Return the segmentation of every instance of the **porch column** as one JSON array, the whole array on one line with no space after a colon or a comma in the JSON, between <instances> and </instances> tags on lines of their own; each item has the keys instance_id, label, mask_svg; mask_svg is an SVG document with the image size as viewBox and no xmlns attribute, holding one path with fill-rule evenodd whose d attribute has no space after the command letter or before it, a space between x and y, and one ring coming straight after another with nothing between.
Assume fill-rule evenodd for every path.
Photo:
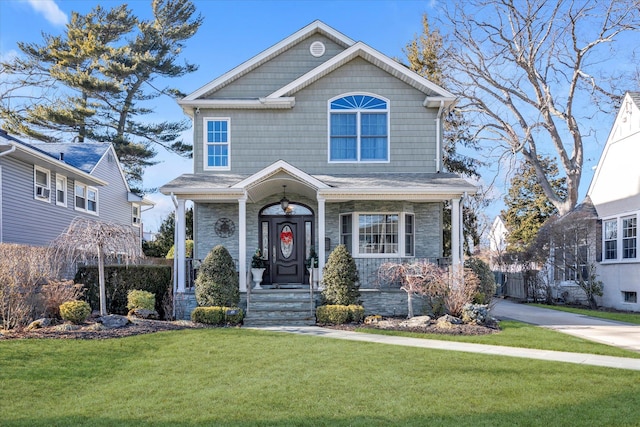
<instances>
[{"instance_id":1,"label":"porch column","mask_svg":"<svg viewBox=\"0 0 640 427\"><path fill-rule=\"evenodd\" d=\"M174 259L177 261L175 266L177 281L177 293L185 293L186 269L186 236L185 199L178 199L177 202L175 218L175 227L176 231L175 240L175 246Z\"/></svg>"},{"instance_id":2,"label":"porch column","mask_svg":"<svg viewBox=\"0 0 640 427\"><path fill-rule=\"evenodd\" d=\"M325 250L326 252L325 244L325 201L324 197L317 195L318 207L318 216L317 220L318 224L318 282L320 284L322 283L323 269L326 261L325 256Z\"/></svg>"},{"instance_id":3,"label":"porch column","mask_svg":"<svg viewBox=\"0 0 640 427\"><path fill-rule=\"evenodd\" d=\"M246 221L246 206L247 196L245 195L238 200L239 206L239 246L238 244L239 250L238 258L239 266L239 290L242 292L246 292L247 288L247 269L246 246L246 230L247 226Z\"/></svg>"},{"instance_id":4,"label":"porch column","mask_svg":"<svg viewBox=\"0 0 640 427\"><path fill-rule=\"evenodd\" d=\"M462 260L462 254L461 250L462 246L462 238L463 234L461 228L461 205L459 197L458 199L452 199L451 216L451 243L452 265L454 269L461 266Z\"/></svg>"}]
</instances>

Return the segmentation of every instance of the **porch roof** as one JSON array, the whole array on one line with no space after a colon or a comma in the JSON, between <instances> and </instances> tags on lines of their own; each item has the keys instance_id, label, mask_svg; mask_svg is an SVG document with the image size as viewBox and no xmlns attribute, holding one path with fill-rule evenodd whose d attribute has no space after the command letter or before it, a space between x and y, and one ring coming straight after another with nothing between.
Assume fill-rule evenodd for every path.
<instances>
[{"instance_id":1,"label":"porch roof","mask_svg":"<svg viewBox=\"0 0 640 427\"><path fill-rule=\"evenodd\" d=\"M234 201L247 195L250 201L257 201L264 197L281 192L283 183L287 185L287 192L303 194L311 198L322 197L328 201L365 200L394 200L439 201L462 197L465 193L474 194L479 190L476 186L453 173L390 173L319 175L311 174L307 176L327 185L320 188L299 176L280 172L260 182L260 191L252 191L253 182L242 187L237 184L253 176L249 174L183 174L159 188L163 194L173 194L178 197L198 201L217 201L221 202Z\"/></svg>"}]
</instances>

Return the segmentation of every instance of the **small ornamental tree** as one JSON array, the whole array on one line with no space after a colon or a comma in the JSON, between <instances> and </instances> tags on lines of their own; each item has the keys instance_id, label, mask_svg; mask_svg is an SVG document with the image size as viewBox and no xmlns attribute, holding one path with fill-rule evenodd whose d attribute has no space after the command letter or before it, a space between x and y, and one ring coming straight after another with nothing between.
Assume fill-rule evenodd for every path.
<instances>
[{"instance_id":1,"label":"small ornamental tree","mask_svg":"<svg viewBox=\"0 0 640 427\"><path fill-rule=\"evenodd\" d=\"M218 245L211 250L201 265L198 276L195 282L195 294L197 302L199 306L224 306L233 307L238 305L240 300L239 285L238 277L233 259L226 248L222 245Z\"/></svg>"},{"instance_id":2,"label":"small ornamental tree","mask_svg":"<svg viewBox=\"0 0 640 427\"><path fill-rule=\"evenodd\" d=\"M349 305L356 304L357 300L360 295L358 282L359 278L355 261L344 245L338 245L331 253L325 266L323 272L323 280L324 288L321 295L323 304L336 305Z\"/></svg>"}]
</instances>

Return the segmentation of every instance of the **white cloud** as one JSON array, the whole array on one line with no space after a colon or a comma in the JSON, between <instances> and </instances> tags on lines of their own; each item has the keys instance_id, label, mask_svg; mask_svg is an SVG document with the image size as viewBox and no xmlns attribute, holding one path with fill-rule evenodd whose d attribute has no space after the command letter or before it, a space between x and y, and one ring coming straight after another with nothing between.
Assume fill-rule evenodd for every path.
<instances>
[{"instance_id":1,"label":"white cloud","mask_svg":"<svg viewBox=\"0 0 640 427\"><path fill-rule=\"evenodd\" d=\"M58 6L54 0L28 0L29 5L37 12L42 14L48 22L49 21L52 25L60 26L68 24L68 17Z\"/></svg>"}]
</instances>

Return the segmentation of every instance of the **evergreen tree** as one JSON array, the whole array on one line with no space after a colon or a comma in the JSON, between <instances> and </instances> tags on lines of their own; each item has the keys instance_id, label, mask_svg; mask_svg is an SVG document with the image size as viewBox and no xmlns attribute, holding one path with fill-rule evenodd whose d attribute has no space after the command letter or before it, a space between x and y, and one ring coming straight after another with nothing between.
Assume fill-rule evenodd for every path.
<instances>
[{"instance_id":1,"label":"evergreen tree","mask_svg":"<svg viewBox=\"0 0 640 427\"><path fill-rule=\"evenodd\" d=\"M146 256L157 257L165 257L173 246L174 245L175 231L175 213L171 212L162 222L155 237L155 240L150 242L145 242L143 245L143 249ZM189 208L185 210L185 226L186 240L193 240L193 208Z\"/></svg>"},{"instance_id":2,"label":"evergreen tree","mask_svg":"<svg viewBox=\"0 0 640 427\"><path fill-rule=\"evenodd\" d=\"M185 41L194 35L203 19L195 15L195 8L189 0L154 0L152 4L153 18L149 20L139 20L125 4L109 10L97 6L85 16L74 12L65 32L59 36L43 35L43 44L18 43L25 56L2 64L2 71L16 76L14 83L16 88L32 84L44 89L34 101L17 102L16 92L2 91L10 96L3 100L0 112L4 129L47 142L91 141L112 142L132 188L140 184L144 167L154 164L155 147L160 146L182 155L190 156L192 147L179 140L181 132L191 127L187 120L153 123L143 119L154 110L145 106L151 100L163 95L179 95L178 90L154 86L156 78L180 77L195 70L197 66L177 63Z\"/></svg>"},{"instance_id":3,"label":"evergreen tree","mask_svg":"<svg viewBox=\"0 0 640 427\"><path fill-rule=\"evenodd\" d=\"M218 245L211 250L203 262L199 270L195 285L195 294L197 302L199 306L220 306L233 307L237 306L240 300L238 275L235 269L235 264L227 249L223 245Z\"/></svg>"},{"instance_id":4,"label":"evergreen tree","mask_svg":"<svg viewBox=\"0 0 640 427\"><path fill-rule=\"evenodd\" d=\"M485 164L476 158L459 153L457 149L460 146L478 151L476 141L468 131L467 119L455 108L446 112L443 122L443 152L443 165L446 170L470 178L480 178L478 169ZM430 81L446 89L446 80L442 69L443 45L442 37L437 29L431 30L427 15L422 16L423 32L406 45L403 50L409 62L408 67ZM470 252L470 241L475 247L480 243L480 236L478 222L478 213L480 209L487 206L488 202L482 194L470 196L468 200L463 201L464 250ZM443 227L444 247L444 255L451 255L451 207L449 203L445 203Z\"/></svg>"},{"instance_id":5,"label":"evergreen tree","mask_svg":"<svg viewBox=\"0 0 640 427\"><path fill-rule=\"evenodd\" d=\"M507 252L516 253L525 251L529 245L533 243L542 225L552 216L557 213L557 209L548 199L539 183L534 166L526 162L520 166L511 180L508 192L504 199L506 208L501 213L509 233L507 237ZM560 195L566 194L566 182L565 178L558 177L559 171L555 162L552 158L539 156L539 162L555 192Z\"/></svg>"},{"instance_id":6,"label":"evergreen tree","mask_svg":"<svg viewBox=\"0 0 640 427\"><path fill-rule=\"evenodd\" d=\"M341 244L336 247L331 253L325 266L323 272L323 282L324 288L321 293L323 304L338 305L347 305L356 304L357 300L360 295L358 282L359 278L356 264L350 253L347 250L345 245Z\"/></svg>"}]
</instances>

